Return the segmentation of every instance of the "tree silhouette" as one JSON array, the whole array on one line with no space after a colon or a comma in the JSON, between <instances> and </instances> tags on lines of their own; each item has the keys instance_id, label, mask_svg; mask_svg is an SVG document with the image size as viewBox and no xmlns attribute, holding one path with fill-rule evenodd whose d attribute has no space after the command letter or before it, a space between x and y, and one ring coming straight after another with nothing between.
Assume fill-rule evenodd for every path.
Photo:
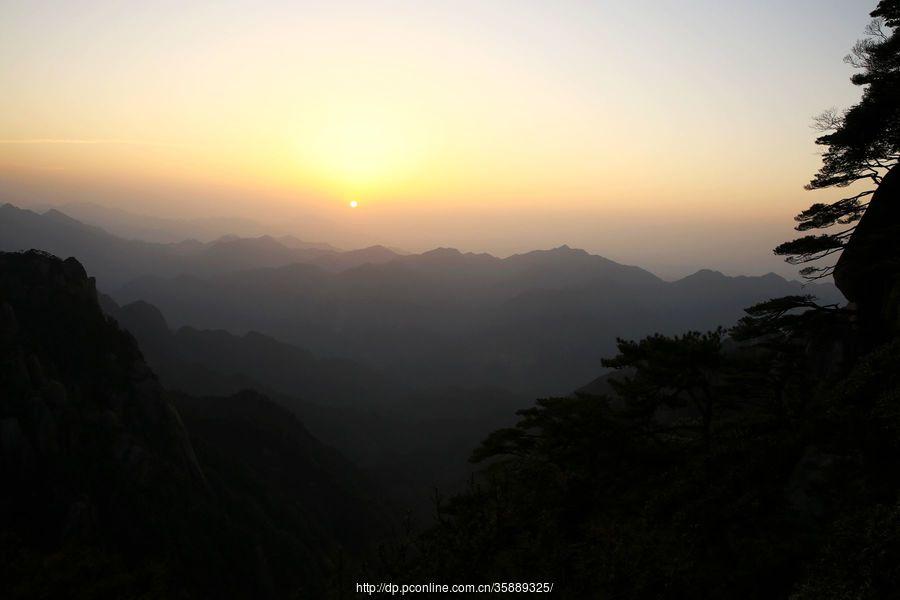
<instances>
[{"instance_id":1,"label":"tree silhouette","mask_svg":"<svg viewBox=\"0 0 900 600\"><path fill-rule=\"evenodd\" d=\"M866 28L866 37L857 42L844 61L860 71L850 78L854 84L865 88L860 102L842 113L832 109L815 118L815 127L823 133L815 142L826 147L821 168L805 189L811 190L833 187L843 188L862 182L869 182L868 187L830 204L816 203L796 217L798 231L826 230L825 233L806 235L778 246L774 253L785 256L790 264L815 263L844 249L857 231L859 222L869 207L874 193L900 160L900 37L896 34L900 23L900 0L882 0L871 15L874 19ZM810 264L800 271L808 280L825 277L833 273L835 265L822 266Z\"/></svg>"},{"instance_id":2,"label":"tree silhouette","mask_svg":"<svg viewBox=\"0 0 900 600\"><path fill-rule=\"evenodd\" d=\"M724 363L722 349L724 329L706 333L690 332L672 337L657 334L643 339L637 342L619 339L617 343L619 355L602 361L604 367L625 371L609 381L611 387L625 402L633 416L639 415L649 422L656 421L659 408L678 409L690 406L698 417L696 425L691 418L687 428L698 431L703 447L709 449L713 419L723 397L718 388L721 382L721 371Z\"/></svg>"}]
</instances>

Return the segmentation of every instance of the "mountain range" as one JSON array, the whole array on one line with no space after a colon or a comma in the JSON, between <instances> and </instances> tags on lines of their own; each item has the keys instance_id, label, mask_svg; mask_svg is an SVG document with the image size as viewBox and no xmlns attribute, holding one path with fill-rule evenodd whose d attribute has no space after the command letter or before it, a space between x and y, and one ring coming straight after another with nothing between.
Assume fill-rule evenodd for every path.
<instances>
[{"instance_id":1,"label":"mountain range","mask_svg":"<svg viewBox=\"0 0 900 600\"><path fill-rule=\"evenodd\" d=\"M109 290L142 275L210 274L242 269L283 266L295 263L319 264L324 268L345 268L397 257L397 253L382 247L342 252L326 244L307 243L292 236L273 237L269 235L248 238L225 234L205 243L189 237L169 244L120 237L94 225L88 225L55 208L40 213L6 204L0 207L0 249L10 251L38 248L60 256L78 256L89 271L95 274L102 289Z\"/></svg>"},{"instance_id":2,"label":"mountain range","mask_svg":"<svg viewBox=\"0 0 900 600\"><path fill-rule=\"evenodd\" d=\"M115 235L128 239L160 243L175 243L188 239L194 239L204 242L209 242L225 236L258 237L269 233L264 225L253 220L245 218L211 217L181 219L158 217L134 213L114 207L88 202L67 202L59 206L46 208L56 208L65 214L83 223L99 227ZM279 241L291 247L314 248L325 250L339 251L339 249L323 242L307 242L290 235L278 235Z\"/></svg>"},{"instance_id":3,"label":"mountain range","mask_svg":"<svg viewBox=\"0 0 900 600\"><path fill-rule=\"evenodd\" d=\"M516 410L528 402L528 397L493 387L412 390L402 381L388 378L354 361L346 359L321 359L304 350L256 332L238 335L222 330L205 330L189 327L171 330L159 309L141 300L121 307L107 296L99 295L104 312L135 337L147 361L166 389L193 396L231 396L249 389L264 392L299 418L319 439L336 448L377 478L387 493L406 506L423 511L430 508L428 497L434 485L453 490L470 474L466 464L467 453L487 429L509 425Z\"/></svg>"},{"instance_id":4,"label":"mountain range","mask_svg":"<svg viewBox=\"0 0 900 600\"><path fill-rule=\"evenodd\" d=\"M98 287L122 306L140 300L156 306L172 326L225 331L245 336L257 332L321 356L349 359L411 388L496 386L532 396L569 392L597 376L601 359L613 350L616 337L634 338L653 333L712 328L736 322L745 307L771 297L810 292L825 302L839 302L840 295L831 284L808 286L770 274L758 277L730 277L707 269L670 283L638 267L628 266L566 246L502 258L444 248L407 256L382 246L342 252L291 243L268 236L249 238L228 236L206 243L190 240L169 244L128 240L80 222L54 209L41 214L7 205L0 207L0 250L38 248L62 256L77 256L97 278Z\"/></svg>"},{"instance_id":5,"label":"mountain range","mask_svg":"<svg viewBox=\"0 0 900 600\"><path fill-rule=\"evenodd\" d=\"M122 562L142 564L134 577L151 578L160 555L172 551L173 539L157 534L149 551L138 550L135 540L151 522L191 529L191 549L210 556L183 573L163 569L164 583L229 597L264 581L264 595L279 596L309 580L321 581L352 538L364 545L380 536L385 507L378 494L422 517L431 510L430 492L461 490L472 471L465 458L488 431L511 425L516 412L536 396L607 389L600 360L613 353L616 339L732 324L749 304L775 296L812 292L827 303L841 300L833 285L803 286L778 276L732 277L707 269L670 283L645 270L564 246L503 258L442 248L414 255L378 246L349 252L320 247L291 238L223 236L211 241L150 242L122 238L53 209L41 214L7 205L0 207L0 250L42 249L22 254L4 254L3 301L14 311L15 332L25 323L27 334L12 351L24 361L35 409L18 402L4 407L4 443L14 451L8 479L26 490L56 484L67 467L51 451L59 429L85 431L124 409L115 419L138 418L102 431L105 446L69 449L113 473L121 471L116 447L135 443L156 478L135 483L123 472L111 487L139 491L146 485L158 486L168 497L149 495L126 511L108 511L110 478L93 490L75 482L45 503L29 507L25 497L14 496L6 512L11 528L17 511L31 510L27 522L48 521L48 538L16 540L6 551L23 554L10 578L32 577L44 557L39 548L67 542L71 527L87 529L72 546L95 562L84 565L67 553L68 568L102 568L118 580ZM82 386L111 377L126 391L126 403L103 388L82 392ZM196 506L205 516L193 525L181 524L172 503ZM59 413L60 399L87 397L95 408ZM101 357L111 347L132 366L112 368ZM215 539L204 528L220 529L230 555L216 554ZM46 252L82 257L97 276L96 283L73 257L63 261ZM111 522L63 516L82 508ZM227 581L215 582L214 571L233 569ZM307 565L297 573L290 570L291 560ZM73 358L84 352L93 362L82 364ZM129 519L141 526L117 532ZM161 417L133 416L148 408ZM65 578L47 584L65 588ZM142 432L144 421L157 429Z\"/></svg>"},{"instance_id":6,"label":"mountain range","mask_svg":"<svg viewBox=\"0 0 900 600\"><path fill-rule=\"evenodd\" d=\"M452 385L495 385L536 395L562 393L594 378L618 337L634 338L656 332L668 333L685 329L708 329L736 322L745 307L771 297L810 292L834 302L837 296L832 286L806 288L772 274L760 277L729 277L707 270L681 280L668 283L639 268L624 266L580 250L563 247L503 259L443 249L335 272L308 264L244 270L206 276L140 277L111 293L120 302L144 300L157 306L173 324L242 332L257 331L322 354L352 358L415 386Z\"/></svg>"}]
</instances>

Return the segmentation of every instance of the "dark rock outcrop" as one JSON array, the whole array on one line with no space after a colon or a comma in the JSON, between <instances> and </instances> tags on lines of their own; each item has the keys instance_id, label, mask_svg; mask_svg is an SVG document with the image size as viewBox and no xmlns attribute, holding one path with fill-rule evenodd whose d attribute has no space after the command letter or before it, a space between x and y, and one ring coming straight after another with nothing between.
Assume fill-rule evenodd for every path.
<instances>
[{"instance_id":1,"label":"dark rock outcrop","mask_svg":"<svg viewBox=\"0 0 900 600\"><path fill-rule=\"evenodd\" d=\"M871 198L870 203L835 267L834 278L836 284L850 302L855 303L860 328L864 338L873 343L885 341L900 332L900 170L896 166L884 178L881 184Z\"/></svg>"},{"instance_id":2,"label":"dark rock outcrop","mask_svg":"<svg viewBox=\"0 0 900 600\"><path fill-rule=\"evenodd\" d=\"M134 339L101 313L93 281L74 258L64 260L33 250L26 253L0 254L0 483L0 552L2 559L0 594L5 597L78 597L90 590L89 597L117 597L139 588L151 595L162 595L170 583L179 578L177 566L162 566L194 519L193 511L211 502L210 491L180 416L145 363ZM195 540L200 548L207 542Z\"/></svg>"},{"instance_id":3,"label":"dark rock outcrop","mask_svg":"<svg viewBox=\"0 0 900 600\"><path fill-rule=\"evenodd\" d=\"M0 520L5 528L14 530L37 544L52 546L74 535L89 543L106 543L115 537L123 546L163 547L165 534L147 525L159 517L158 495L202 496L205 492L204 477L179 416L145 362L132 337L115 326L99 310L94 283L75 259L61 260L36 252L0 255L0 424L5 494L0 505ZM30 525L40 521L39 531Z\"/></svg>"},{"instance_id":4,"label":"dark rock outcrop","mask_svg":"<svg viewBox=\"0 0 900 600\"><path fill-rule=\"evenodd\" d=\"M134 338L101 311L94 283L75 259L62 260L40 251L0 255L0 590L1 598L250 598L323 597L336 556L345 561L359 555L383 519L363 477L336 452L322 445L288 412L257 394L247 393L228 398L177 397L178 409L145 362Z\"/></svg>"}]
</instances>

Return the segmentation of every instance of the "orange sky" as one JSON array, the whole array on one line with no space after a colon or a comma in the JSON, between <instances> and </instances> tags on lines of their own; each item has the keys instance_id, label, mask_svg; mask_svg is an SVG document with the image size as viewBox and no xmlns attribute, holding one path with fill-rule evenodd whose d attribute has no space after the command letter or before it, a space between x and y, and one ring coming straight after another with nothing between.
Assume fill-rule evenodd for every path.
<instances>
[{"instance_id":1,"label":"orange sky","mask_svg":"<svg viewBox=\"0 0 900 600\"><path fill-rule=\"evenodd\" d=\"M417 250L443 245L502 254L565 243L672 275L703 266L750 273L784 269L768 249L790 232L791 215L830 192L812 195L801 190L818 165L809 118L827 107L851 104L857 95L840 60L863 29L870 1L733 2L726 12L717 2L446 2L376 2L6 2L0 12L0 195L23 206L87 200L160 216L234 215L251 217L276 229L348 247L380 243Z\"/></svg>"}]
</instances>

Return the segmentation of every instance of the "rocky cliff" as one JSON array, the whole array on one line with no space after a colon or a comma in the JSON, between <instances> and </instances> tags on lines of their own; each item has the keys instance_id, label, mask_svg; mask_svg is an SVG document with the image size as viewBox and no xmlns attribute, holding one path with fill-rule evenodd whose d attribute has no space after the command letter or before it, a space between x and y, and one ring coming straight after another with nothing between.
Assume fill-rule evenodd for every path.
<instances>
[{"instance_id":1,"label":"rocky cliff","mask_svg":"<svg viewBox=\"0 0 900 600\"><path fill-rule=\"evenodd\" d=\"M0 590L2 598L250 598L324 597L336 566L360 554L382 518L363 478L345 459L313 438L293 416L256 393L200 400L178 395L178 409L146 364L135 340L100 310L94 282L75 259L64 260L36 251L0 255ZM178 410L187 410L187 428Z\"/></svg>"},{"instance_id":2,"label":"rocky cliff","mask_svg":"<svg viewBox=\"0 0 900 600\"><path fill-rule=\"evenodd\" d=\"M0 515L3 527L40 546L72 541L151 549L163 545L166 533L151 525L160 515L156 501L166 497L202 497L205 493L204 477L179 416L145 362L132 337L115 326L99 310L94 283L75 259L61 260L36 252L0 255L0 429L4 487Z\"/></svg>"},{"instance_id":3,"label":"rocky cliff","mask_svg":"<svg viewBox=\"0 0 900 600\"><path fill-rule=\"evenodd\" d=\"M856 306L861 333L872 344L885 341L900 333L900 241L900 170L895 166L885 177L873 195L869 205L835 267L834 274L835 283L848 299Z\"/></svg>"}]
</instances>

